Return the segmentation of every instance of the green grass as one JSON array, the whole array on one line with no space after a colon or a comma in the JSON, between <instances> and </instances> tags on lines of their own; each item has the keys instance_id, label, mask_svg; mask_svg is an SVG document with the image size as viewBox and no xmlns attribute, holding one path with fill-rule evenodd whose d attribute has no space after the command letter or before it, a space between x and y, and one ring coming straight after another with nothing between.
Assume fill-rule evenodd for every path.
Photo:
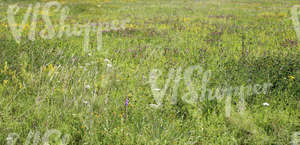
<instances>
[{"instance_id":1,"label":"green grass","mask_svg":"<svg viewBox=\"0 0 300 145\"><path fill-rule=\"evenodd\" d=\"M29 0L5 0L0 2L0 25L0 133L0 144L6 144L6 139L9 133L16 133L20 136L16 144L24 144L30 131L39 131L41 138L48 129L56 129L71 136L69 144L289 144L292 140L293 133L300 131L299 121L300 111L299 103L300 99L300 44L298 40L291 20L290 8L300 2L293 0L138 0L128 1L111 0L107 1L99 0L88 0L84 1L74 0L60 0L61 4L70 8L70 12L67 24L94 22L107 22L130 19L124 30L103 32L103 43L102 50L88 55L84 53L82 45L83 37L56 38L49 40L42 39L38 36L36 41L30 41L24 31L23 37L20 44L16 43L8 26L6 18L8 5L18 3L24 12L18 17L19 23L28 5L47 1ZM201 65L203 69L212 71L212 76L208 88L214 88L218 86L235 86L261 84L268 82L273 84L269 92L265 94L246 96L246 107L245 116L240 116L237 112L237 105L239 96L232 96L232 113L230 118L225 117L225 100L218 101L214 100L199 102L196 107L184 102L180 99L175 105L170 105L168 98L172 96L173 81L170 85L162 108L154 109L149 106L155 102L148 79L150 71L154 69L160 69L163 73L159 80L160 87L164 86L169 70L181 68L184 70L191 65ZM183 80L179 84L178 98L184 96L188 92ZM196 89L201 88L201 74L193 79ZM91 35L91 51L96 49L96 35ZM59 23L59 13L54 13L50 20L55 23ZM125 96L129 97L129 107L125 109ZM113 67L108 67L105 59L109 59ZM57 140L51 138L52 144L60 144ZM263 106L263 102L268 102L271 106ZM45 22L40 21L41 27Z\"/></svg>"}]
</instances>

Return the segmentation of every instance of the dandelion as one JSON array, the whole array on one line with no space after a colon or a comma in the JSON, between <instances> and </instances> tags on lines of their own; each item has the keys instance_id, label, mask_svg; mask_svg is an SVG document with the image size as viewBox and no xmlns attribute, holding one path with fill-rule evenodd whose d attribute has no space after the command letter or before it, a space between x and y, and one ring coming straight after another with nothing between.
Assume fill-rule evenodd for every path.
<instances>
[{"instance_id":1,"label":"dandelion","mask_svg":"<svg viewBox=\"0 0 300 145\"><path fill-rule=\"evenodd\" d=\"M292 76L289 76L290 81L291 80L294 80L295 78L295 77L291 75Z\"/></svg>"}]
</instances>

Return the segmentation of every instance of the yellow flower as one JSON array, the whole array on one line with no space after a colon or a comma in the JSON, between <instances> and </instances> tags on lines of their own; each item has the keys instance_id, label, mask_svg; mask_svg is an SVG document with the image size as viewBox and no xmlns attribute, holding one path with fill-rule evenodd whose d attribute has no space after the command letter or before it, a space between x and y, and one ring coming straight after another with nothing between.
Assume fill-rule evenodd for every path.
<instances>
[{"instance_id":1,"label":"yellow flower","mask_svg":"<svg viewBox=\"0 0 300 145\"><path fill-rule=\"evenodd\" d=\"M21 82L19 82L19 88L23 88L23 86Z\"/></svg>"},{"instance_id":2,"label":"yellow flower","mask_svg":"<svg viewBox=\"0 0 300 145\"><path fill-rule=\"evenodd\" d=\"M282 12L278 14L278 17L287 17L287 14Z\"/></svg>"},{"instance_id":3,"label":"yellow flower","mask_svg":"<svg viewBox=\"0 0 300 145\"><path fill-rule=\"evenodd\" d=\"M189 18L183 18L183 21L186 22L190 20Z\"/></svg>"},{"instance_id":4,"label":"yellow flower","mask_svg":"<svg viewBox=\"0 0 300 145\"><path fill-rule=\"evenodd\" d=\"M46 12L44 11L40 11L41 16L42 15L46 14Z\"/></svg>"},{"instance_id":5,"label":"yellow flower","mask_svg":"<svg viewBox=\"0 0 300 145\"><path fill-rule=\"evenodd\" d=\"M185 18L182 20L185 22L188 20Z\"/></svg>"},{"instance_id":6,"label":"yellow flower","mask_svg":"<svg viewBox=\"0 0 300 145\"><path fill-rule=\"evenodd\" d=\"M47 67L43 65L42 68L42 72L45 72L47 68L45 68Z\"/></svg>"},{"instance_id":7,"label":"yellow flower","mask_svg":"<svg viewBox=\"0 0 300 145\"><path fill-rule=\"evenodd\" d=\"M291 80L294 80L296 78L293 76L289 76L290 81Z\"/></svg>"},{"instance_id":8,"label":"yellow flower","mask_svg":"<svg viewBox=\"0 0 300 145\"><path fill-rule=\"evenodd\" d=\"M25 24L24 28L27 29L31 28L30 27L29 24Z\"/></svg>"},{"instance_id":9,"label":"yellow flower","mask_svg":"<svg viewBox=\"0 0 300 145\"><path fill-rule=\"evenodd\" d=\"M8 68L7 62L5 62L4 68L3 72L6 72Z\"/></svg>"},{"instance_id":10,"label":"yellow flower","mask_svg":"<svg viewBox=\"0 0 300 145\"><path fill-rule=\"evenodd\" d=\"M51 63L48 67L48 68L52 74L55 70L55 69Z\"/></svg>"},{"instance_id":11,"label":"yellow flower","mask_svg":"<svg viewBox=\"0 0 300 145\"><path fill-rule=\"evenodd\" d=\"M129 28L134 28L134 26L135 25L131 24L130 23Z\"/></svg>"},{"instance_id":12,"label":"yellow flower","mask_svg":"<svg viewBox=\"0 0 300 145\"><path fill-rule=\"evenodd\" d=\"M8 80L4 80L3 83L4 85L8 84Z\"/></svg>"},{"instance_id":13,"label":"yellow flower","mask_svg":"<svg viewBox=\"0 0 300 145\"><path fill-rule=\"evenodd\" d=\"M262 12L264 13L260 13L256 16L261 17L274 17L276 15L274 13L268 12Z\"/></svg>"}]
</instances>

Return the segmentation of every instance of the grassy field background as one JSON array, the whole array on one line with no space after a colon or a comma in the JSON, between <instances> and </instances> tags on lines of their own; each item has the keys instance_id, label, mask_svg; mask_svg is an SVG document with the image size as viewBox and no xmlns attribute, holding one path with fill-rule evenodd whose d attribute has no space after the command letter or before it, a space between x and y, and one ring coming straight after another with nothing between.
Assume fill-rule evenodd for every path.
<instances>
[{"instance_id":1,"label":"grassy field background","mask_svg":"<svg viewBox=\"0 0 300 145\"><path fill-rule=\"evenodd\" d=\"M114 20L130 20L126 25L126 29L104 31L102 40L103 44L101 51L94 51L88 54L82 52L83 37L55 38L46 41L37 36L35 41L28 40L27 34L31 25L26 26L20 44L14 40L6 19L8 6L17 3L23 13L18 13L19 24L29 4L44 3L49 1L43 0L0 0L0 11L0 129L0 144L6 144L9 133L16 133L20 136L15 144L24 144L30 133L40 131L40 138L48 129L57 129L63 134L70 134L69 144L290 144L293 139L293 133L300 131L300 108L299 104L300 94L300 44L298 40L292 23L290 9L300 1L294 0L108 0L58 0L62 5L71 8L66 24L96 22L110 22ZM246 96L246 109L244 117L239 116L236 110L239 96L232 96L232 113L230 118L225 116L225 100L218 101L214 100L198 102L197 106L193 106L179 99L175 105L171 105L169 100L172 95L172 86L167 91L162 109L152 109L149 104L155 103L149 82L149 74L152 69L161 69L163 73L159 80L161 88L163 87L170 69L186 68L193 65L201 65L203 69L212 71L212 78L209 83L210 89L219 86L235 86L261 84L268 82L273 84L268 93ZM187 87L182 80L179 85L178 94L179 98L188 92ZM201 74L193 79L196 88L201 88ZM59 13L52 12L51 20L54 24L59 22ZM95 50L96 36L91 35L91 50ZM53 135L50 140L52 144L61 144L61 137L55 139ZM128 107L124 104L127 97L129 100ZM38 23L43 26L43 21L39 19ZM266 101L270 106L262 106Z\"/></svg>"}]
</instances>

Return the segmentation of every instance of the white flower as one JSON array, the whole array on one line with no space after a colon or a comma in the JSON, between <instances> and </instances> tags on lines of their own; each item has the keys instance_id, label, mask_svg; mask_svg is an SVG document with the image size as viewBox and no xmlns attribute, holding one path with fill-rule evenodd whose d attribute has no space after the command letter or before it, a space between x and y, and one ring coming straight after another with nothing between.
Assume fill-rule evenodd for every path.
<instances>
[{"instance_id":1,"label":"white flower","mask_svg":"<svg viewBox=\"0 0 300 145\"><path fill-rule=\"evenodd\" d=\"M105 58L104 60L105 62L109 62L110 64L111 61L109 59Z\"/></svg>"},{"instance_id":2,"label":"white flower","mask_svg":"<svg viewBox=\"0 0 300 145\"><path fill-rule=\"evenodd\" d=\"M105 58L104 61L107 62L107 67L110 67L108 68L112 67L111 61L109 59Z\"/></svg>"},{"instance_id":3,"label":"white flower","mask_svg":"<svg viewBox=\"0 0 300 145\"><path fill-rule=\"evenodd\" d=\"M157 109L161 107L161 104L150 104L150 108L151 107L155 109Z\"/></svg>"},{"instance_id":4,"label":"white flower","mask_svg":"<svg viewBox=\"0 0 300 145\"><path fill-rule=\"evenodd\" d=\"M84 105L85 104L88 104L89 102L85 100L83 100Z\"/></svg>"},{"instance_id":5,"label":"white flower","mask_svg":"<svg viewBox=\"0 0 300 145\"><path fill-rule=\"evenodd\" d=\"M107 67L110 67L108 68L112 67L112 64L107 64Z\"/></svg>"},{"instance_id":6,"label":"white flower","mask_svg":"<svg viewBox=\"0 0 300 145\"><path fill-rule=\"evenodd\" d=\"M85 88L90 89L90 85L85 85Z\"/></svg>"},{"instance_id":7,"label":"white flower","mask_svg":"<svg viewBox=\"0 0 300 145\"><path fill-rule=\"evenodd\" d=\"M269 103L265 102L264 101L263 106L269 106Z\"/></svg>"}]
</instances>

